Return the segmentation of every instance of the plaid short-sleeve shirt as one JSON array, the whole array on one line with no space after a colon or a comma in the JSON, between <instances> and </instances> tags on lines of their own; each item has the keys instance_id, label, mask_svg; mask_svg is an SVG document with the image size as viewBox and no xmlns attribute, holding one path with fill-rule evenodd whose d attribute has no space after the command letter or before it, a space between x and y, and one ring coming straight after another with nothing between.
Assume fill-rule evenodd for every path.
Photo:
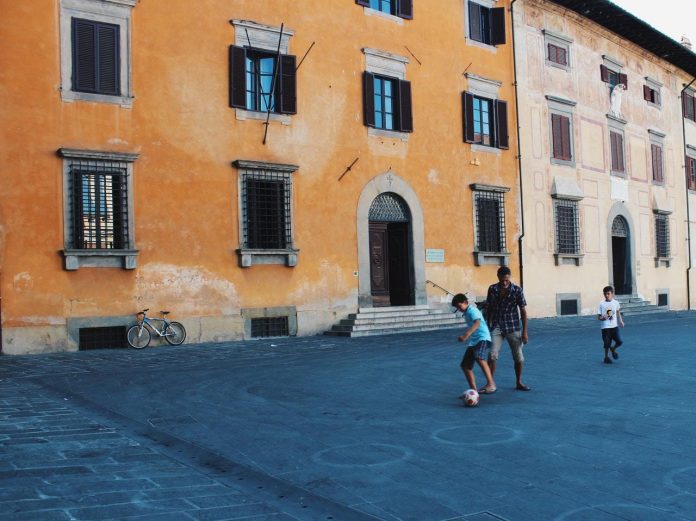
<instances>
[{"instance_id":1,"label":"plaid short-sleeve shirt","mask_svg":"<svg viewBox=\"0 0 696 521\"><path fill-rule=\"evenodd\" d=\"M490 328L499 327L503 334L507 334L514 331L520 331L521 327L519 309L526 306L526 301L521 287L511 283L506 296L501 295L502 286L497 283L489 286L487 297L487 307L490 313Z\"/></svg>"}]
</instances>

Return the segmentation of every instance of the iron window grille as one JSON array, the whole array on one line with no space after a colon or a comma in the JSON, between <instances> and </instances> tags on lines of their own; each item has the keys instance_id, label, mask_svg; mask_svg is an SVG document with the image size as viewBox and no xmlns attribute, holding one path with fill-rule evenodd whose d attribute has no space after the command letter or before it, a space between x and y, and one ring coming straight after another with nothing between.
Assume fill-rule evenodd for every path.
<instances>
[{"instance_id":1,"label":"iron window grille","mask_svg":"<svg viewBox=\"0 0 696 521\"><path fill-rule=\"evenodd\" d=\"M476 236L477 250L481 252L492 252L497 253L505 251L506 240L505 231L504 194L500 192L486 191L474 191L475 206Z\"/></svg>"},{"instance_id":2,"label":"iron window grille","mask_svg":"<svg viewBox=\"0 0 696 521\"><path fill-rule=\"evenodd\" d=\"M557 253L576 255L580 253L579 234L578 201L559 199L555 201L555 219L556 245Z\"/></svg>"},{"instance_id":3,"label":"iron window grille","mask_svg":"<svg viewBox=\"0 0 696 521\"><path fill-rule=\"evenodd\" d=\"M405 202L397 194L386 192L375 198L370 207L368 217L370 221L389 222L410 222L410 212Z\"/></svg>"},{"instance_id":4,"label":"iron window grille","mask_svg":"<svg viewBox=\"0 0 696 521\"><path fill-rule=\"evenodd\" d=\"M655 216L656 249L657 257L660 258L668 258L670 255L670 247L669 224L667 215L659 214Z\"/></svg>"},{"instance_id":5,"label":"iron window grille","mask_svg":"<svg viewBox=\"0 0 696 521\"><path fill-rule=\"evenodd\" d=\"M110 95L120 95L120 58L119 49L120 27L116 25L77 18L73 18L71 22L72 38L72 76L73 90L81 92Z\"/></svg>"},{"instance_id":6,"label":"iron window grille","mask_svg":"<svg viewBox=\"0 0 696 521\"><path fill-rule=\"evenodd\" d=\"M127 186L128 182L127 162L110 162L88 159L72 159L69 164L69 198L71 221L68 240L69 247L76 249L115 250L128 248L130 244L129 229L129 215Z\"/></svg>"},{"instance_id":7,"label":"iron window grille","mask_svg":"<svg viewBox=\"0 0 696 521\"><path fill-rule=\"evenodd\" d=\"M283 316L279 317L269 317L251 318L251 334L252 338L275 337L289 336L289 321L287 316Z\"/></svg>"},{"instance_id":8,"label":"iron window grille","mask_svg":"<svg viewBox=\"0 0 696 521\"><path fill-rule=\"evenodd\" d=\"M291 207L292 187L290 173L267 171L242 172L241 196L243 228L242 249L285 249L292 248L292 230Z\"/></svg>"}]
</instances>

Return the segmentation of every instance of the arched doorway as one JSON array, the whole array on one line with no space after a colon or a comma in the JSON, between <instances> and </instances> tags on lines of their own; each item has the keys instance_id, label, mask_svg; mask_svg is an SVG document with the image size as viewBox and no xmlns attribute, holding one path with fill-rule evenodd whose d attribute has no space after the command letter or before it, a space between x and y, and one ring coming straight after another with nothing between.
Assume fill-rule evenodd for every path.
<instances>
[{"instance_id":1,"label":"arched doorway","mask_svg":"<svg viewBox=\"0 0 696 521\"><path fill-rule=\"evenodd\" d=\"M611 235L612 270L614 290L616 295L628 295L633 293L632 281L630 237L630 229L627 221L623 216L618 215L612 220Z\"/></svg>"},{"instance_id":2,"label":"arched doorway","mask_svg":"<svg viewBox=\"0 0 696 521\"><path fill-rule=\"evenodd\" d=\"M377 196L371 203L368 215L370 268L370 290L373 307L414 305L414 286L411 223L411 214L407 204L400 196L392 192L386 192Z\"/></svg>"}]
</instances>

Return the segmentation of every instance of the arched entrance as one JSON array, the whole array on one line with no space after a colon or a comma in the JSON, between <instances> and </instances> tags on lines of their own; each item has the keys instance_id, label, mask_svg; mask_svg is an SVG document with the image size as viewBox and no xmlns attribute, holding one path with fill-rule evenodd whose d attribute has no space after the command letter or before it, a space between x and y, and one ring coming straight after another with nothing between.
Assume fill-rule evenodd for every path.
<instances>
[{"instance_id":1,"label":"arched entrance","mask_svg":"<svg viewBox=\"0 0 696 521\"><path fill-rule=\"evenodd\" d=\"M371 203L368 216L369 230L370 276L370 290L374 307L411 305L414 303L412 258L411 219L409 208L403 199L395 193L386 192L377 196Z\"/></svg>"},{"instance_id":2,"label":"arched entrance","mask_svg":"<svg viewBox=\"0 0 696 521\"><path fill-rule=\"evenodd\" d=\"M620 295L627 295L633 292L632 282L630 229L627 221L623 216L618 215L612 220L611 233L611 253L612 271L615 294Z\"/></svg>"},{"instance_id":3,"label":"arched entrance","mask_svg":"<svg viewBox=\"0 0 696 521\"><path fill-rule=\"evenodd\" d=\"M394 295L395 301L401 302L408 300L407 304L427 305L427 294L425 288L425 257L423 212L417 194L408 183L393 171L388 171L374 177L363 187L357 204L358 274L358 304L360 308L368 308L378 305L391 305L392 293L392 284L389 288L389 304L385 304L386 300L386 290L377 303L373 297L372 277L373 251L370 244L373 239L371 223L387 223L386 239L381 239L388 249L391 235L392 251L401 252L394 255L387 254L382 261L387 277L392 273L388 263L399 261L407 267L409 281L405 284L405 275L397 274L398 287ZM387 210L387 217L377 217L387 204L391 206ZM402 253L404 241L407 245L407 254ZM403 217L394 218L403 214L409 222L404 223ZM403 241L404 229L408 240ZM390 223L394 233L389 233ZM390 194L382 199L382 194ZM397 209L391 207L396 202ZM393 267L395 272L399 268Z\"/></svg>"}]
</instances>

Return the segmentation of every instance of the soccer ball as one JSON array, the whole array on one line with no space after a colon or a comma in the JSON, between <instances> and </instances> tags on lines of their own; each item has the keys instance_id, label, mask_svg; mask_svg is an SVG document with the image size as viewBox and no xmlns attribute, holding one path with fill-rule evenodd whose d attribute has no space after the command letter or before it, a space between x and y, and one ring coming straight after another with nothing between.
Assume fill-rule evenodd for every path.
<instances>
[{"instance_id":1,"label":"soccer ball","mask_svg":"<svg viewBox=\"0 0 696 521\"><path fill-rule=\"evenodd\" d=\"M460 397L463 401L465 406L470 407L476 406L479 402L479 393L474 389L469 389Z\"/></svg>"}]
</instances>

